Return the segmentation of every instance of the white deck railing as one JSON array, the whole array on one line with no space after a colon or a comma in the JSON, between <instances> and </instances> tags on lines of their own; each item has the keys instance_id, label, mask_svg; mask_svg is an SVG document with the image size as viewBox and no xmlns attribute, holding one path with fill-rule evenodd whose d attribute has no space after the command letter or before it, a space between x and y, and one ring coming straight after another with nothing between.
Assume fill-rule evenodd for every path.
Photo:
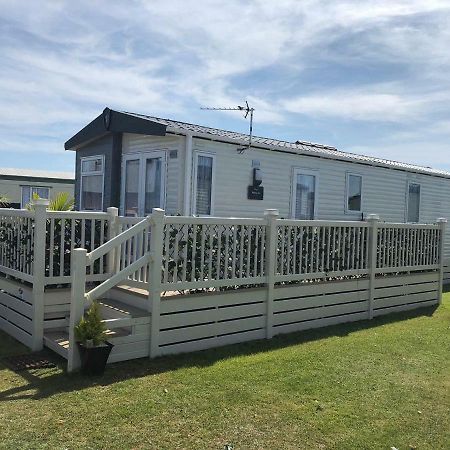
<instances>
[{"instance_id":1,"label":"white deck railing","mask_svg":"<svg viewBox=\"0 0 450 450\"><path fill-rule=\"evenodd\" d=\"M33 278L34 229L34 212L25 210L5 209L0 209L0 272L16 277L27 282L31 282Z\"/></svg>"},{"instance_id":2,"label":"white deck railing","mask_svg":"<svg viewBox=\"0 0 450 450\"><path fill-rule=\"evenodd\" d=\"M117 217L117 211L114 207L107 213L100 212L50 211L46 209L46 203L39 200L32 210L0 209L0 272L30 283L34 283L34 276L39 274L44 280L45 286L62 284L71 282L71 256L74 248L84 248L91 251L110 240L114 222ZM108 277L107 259L100 259L87 268L87 281L100 281ZM36 257L36 253L43 256Z\"/></svg>"},{"instance_id":3,"label":"white deck railing","mask_svg":"<svg viewBox=\"0 0 450 450\"><path fill-rule=\"evenodd\" d=\"M266 219L237 219L222 218L166 217L164 221L162 268L162 289L191 289L260 283L265 282L265 267Z\"/></svg>"},{"instance_id":4,"label":"white deck railing","mask_svg":"<svg viewBox=\"0 0 450 450\"><path fill-rule=\"evenodd\" d=\"M253 219L241 218L194 217L165 216L163 210L156 210L149 219L118 217L116 208L109 208L107 213L46 211L46 204L38 202L33 211L0 209L0 274L33 284L33 339L37 349L42 343L43 297L46 286L65 283L72 285L71 316L72 326L81 317L86 300L97 298L119 283L146 288L149 293L148 309L152 311L152 333L158 333L159 307L162 292L167 291L234 289L238 287L267 286L268 308L276 284L365 277L373 287L375 278L385 274L439 270L442 278L445 219L433 224L405 224L383 223L376 216L362 222L308 221L279 219L277 210L267 210L264 218ZM102 283L86 293L86 282Z\"/></svg>"}]
</instances>

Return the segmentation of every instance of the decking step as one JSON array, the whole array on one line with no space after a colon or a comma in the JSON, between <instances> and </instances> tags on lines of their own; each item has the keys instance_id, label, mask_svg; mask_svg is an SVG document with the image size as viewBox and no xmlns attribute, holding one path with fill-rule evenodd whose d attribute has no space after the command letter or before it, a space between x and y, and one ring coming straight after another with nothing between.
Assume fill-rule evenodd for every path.
<instances>
[{"instance_id":1,"label":"decking step","mask_svg":"<svg viewBox=\"0 0 450 450\"><path fill-rule=\"evenodd\" d=\"M61 356L67 359L68 358L69 340L69 334L66 330L60 329L62 330L54 330L46 331L44 335L44 345L57 353ZM128 329L122 328L118 328L113 330L107 330L108 341L115 338L121 338L131 335Z\"/></svg>"},{"instance_id":2,"label":"decking step","mask_svg":"<svg viewBox=\"0 0 450 450\"><path fill-rule=\"evenodd\" d=\"M98 301L103 318L115 318L113 317L122 318L141 318L150 317L150 313L145 310L114 299L102 299Z\"/></svg>"},{"instance_id":3,"label":"decking step","mask_svg":"<svg viewBox=\"0 0 450 450\"><path fill-rule=\"evenodd\" d=\"M68 358L69 338L69 334L64 330L52 330L44 332L44 345L66 359Z\"/></svg>"},{"instance_id":4,"label":"decking step","mask_svg":"<svg viewBox=\"0 0 450 450\"><path fill-rule=\"evenodd\" d=\"M118 284L114 289L119 292L126 293L128 293L144 299L147 299L149 293L147 289L139 288L130 286L123 284Z\"/></svg>"}]
</instances>

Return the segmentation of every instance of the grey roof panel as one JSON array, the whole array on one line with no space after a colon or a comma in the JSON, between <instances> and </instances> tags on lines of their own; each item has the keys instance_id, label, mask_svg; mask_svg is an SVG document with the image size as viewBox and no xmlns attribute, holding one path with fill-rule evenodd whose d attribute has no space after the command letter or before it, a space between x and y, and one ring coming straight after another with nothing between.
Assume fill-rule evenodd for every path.
<instances>
[{"instance_id":1,"label":"grey roof panel","mask_svg":"<svg viewBox=\"0 0 450 450\"><path fill-rule=\"evenodd\" d=\"M300 141L292 142L268 138L253 136L252 140L253 146L266 146L273 150L287 151L302 154L309 154L330 159L345 160L357 163L361 163L426 174L450 178L450 172L443 170L406 163L380 158L362 155L341 151L333 147L314 143ZM187 132L217 139L224 139L238 145L247 145L250 137L246 134L193 124L167 119L127 112L123 113L142 118L165 125L168 131L183 133Z\"/></svg>"}]
</instances>

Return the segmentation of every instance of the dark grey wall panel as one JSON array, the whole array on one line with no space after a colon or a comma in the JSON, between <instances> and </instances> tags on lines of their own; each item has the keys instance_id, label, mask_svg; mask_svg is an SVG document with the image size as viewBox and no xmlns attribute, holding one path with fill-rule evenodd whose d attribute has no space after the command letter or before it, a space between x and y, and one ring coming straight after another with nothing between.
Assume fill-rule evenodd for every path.
<instances>
[{"instance_id":1,"label":"dark grey wall panel","mask_svg":"<svg viewBox=\"0 0 450 450\"><path fill-rule=\"evenodd\" d=\"M76 209L79 210L80 206L81 167L81 158L88 156L104 155L105 160L104 175L104 185L103 210L110 206L119 207L120 197L121 156L122 140L122 133L114 133L103 137L76 151L76 174L75 193Z\"/></svg>"}]
</instances>

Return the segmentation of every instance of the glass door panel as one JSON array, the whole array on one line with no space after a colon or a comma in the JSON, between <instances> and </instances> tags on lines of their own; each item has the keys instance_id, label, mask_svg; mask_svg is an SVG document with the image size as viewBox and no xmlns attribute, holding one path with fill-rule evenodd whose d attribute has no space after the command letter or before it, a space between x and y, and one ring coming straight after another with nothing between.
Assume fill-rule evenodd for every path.
<instances>
[{"instance_id":1,"label":"glass door panel","mask_svg":"<svg viewBox=\"0 0 450 450\"><path fill-rule=\"evenodd\" d=\"M162 181L161 173L162 165L162 158L145 158L145 194L144 211L144 215L147 215L151 213L153 208L162 207L161 201Z\"/></svg>"},{"instance_id":2,"label":"glass door panel","mask_svg":"<svg viewBox=\"0 0 450 450\"><path fill-rule=\"evenodd\" d=\"M140 159L135 159L133 160L125 160L125 175L124 212L125 216L139 216L139 184Z\"/></svg>"}]
</instances>

